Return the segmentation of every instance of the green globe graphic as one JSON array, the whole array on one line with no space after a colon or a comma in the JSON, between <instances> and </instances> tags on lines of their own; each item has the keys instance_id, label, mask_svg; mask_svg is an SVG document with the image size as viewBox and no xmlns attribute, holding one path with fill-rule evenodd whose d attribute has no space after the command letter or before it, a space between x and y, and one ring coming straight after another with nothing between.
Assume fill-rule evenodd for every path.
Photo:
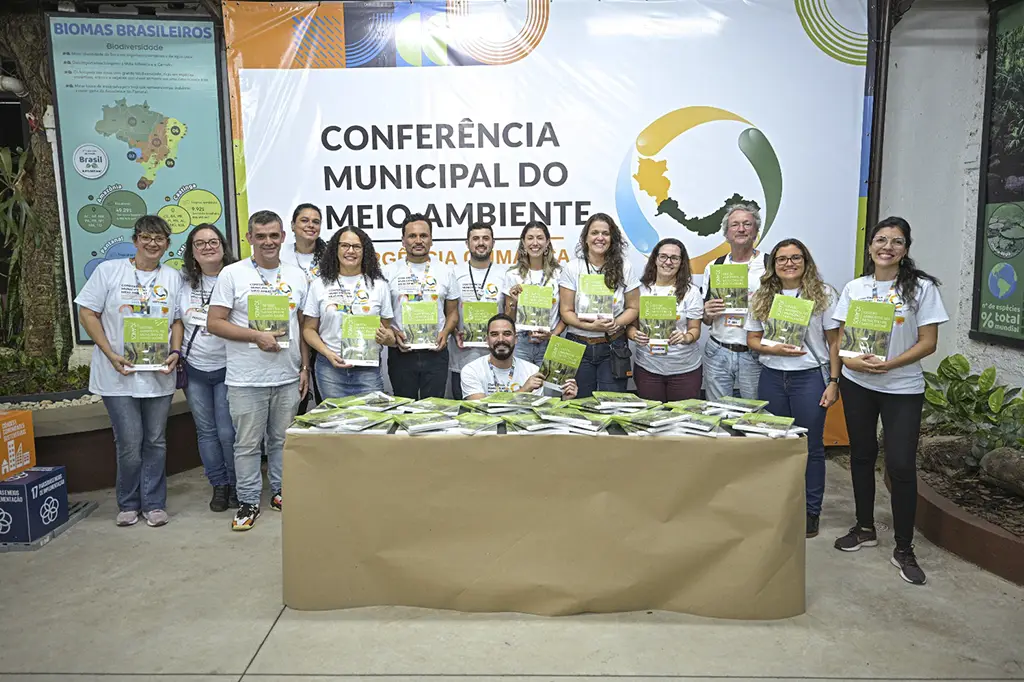
<instances>
[{"instance_id":1,"label":"green globe graphic","mask_svg":"<svg viewBox=\"0 0 1024 682\"><path fill-rule=\"evenodd\" d=\"M1013 295L1016 290L1018 279L1017 273L1010 264L1005 262L997 264L993 267L989 274L988 281L988 287L993 296L1000 300L1004 300Z\"/></svg>"}]
</instances>

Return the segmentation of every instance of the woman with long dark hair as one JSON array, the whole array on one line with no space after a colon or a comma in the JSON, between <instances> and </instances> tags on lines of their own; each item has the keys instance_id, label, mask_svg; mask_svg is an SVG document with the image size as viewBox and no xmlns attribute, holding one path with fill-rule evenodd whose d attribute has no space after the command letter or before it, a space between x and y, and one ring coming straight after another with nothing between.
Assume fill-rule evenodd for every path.
<instances>
[{"instance_id":1,"label":"woman with long dark hair","mask_svg":"<svg viewBox=\"0 0 1024 682\"><path fill-rule=\"evenodd\" d=\"M193 229L186 240L182 271L183 282L179 296L178 304L184 326L182 357L189 383L184 390L196 428L199 452L207 479L212 487L212 496L209 506L212 511L222 512L239 506L235 491L234 446L235 433L230 414L225 383L227 358L225 341L207 331L207 315L214 286L223 267L236 261L222 233L213 224L200 224Z\"/></svg>"},{"instance_id":2,"label":"woman with long dark hair","mask_svg":"<svg viewBox=\"0 0 1024 682\"><path fill-rule=\"evenodd\" d=\"M667 325L640 317L627 327L626 333L635 346L634 378L639 396L648 400L675 401L699 397L702 381L702 362L701 353L696 343L700 336L703 313L703 300L699 288L691 282L690 260L685 246L678 239L668 238L661 240L652 251L640 280L639 304L641 313L648 304L652 309L659 299L652 299L645 305L645 297L672 297L676 300L673 307L674 317Z\"/></svg>"},{"instance_id":3,"label":"woman with long dark hair","mask_svg":"<svg viewBox=\"0 0 1024 682\"><path fill-rule=\"evenodd\" d=\"M514 356L541 366L551 335L559 336L566 327L560 320L558 305L558 278L561 270L554 253L548 227L541 221L531 221L523 228L518 245L516 263L506 272L501 289L504 313L517 321L517 328L525 324L529 326L536 321L521 316L517 318L519 298L524 286L541 286L551 289L550 316L543 322L550 327L546 330L518 330Z\"/></svg>"},{"instance_id":4,"label":"woman with long dark hair","mask_svg":"<svg viewBox=\"0 0 1024 682\"><path fill-rule=\"evenodd\" d=\"M836 540L835 547L846 552L878 544L874 523L875 465L878 454L877 425L880 416L884 432L885 462L891 484L891 498L895 547L891 561L905 581L922 585L927 580L914 555L913 538L917 496L916 458L925 386L920 360L936 352L939 325L949 320L938 289L938 279L917 268L909 253L912 241L910 224L901 217L889 217L879 222L868 232L864 275L845 285L834 315L844 334L851 301L876 301L894 306L894 324L884 360L873 353L843 359L841 387L851 452L851 471L856 509L856 523L846 535Z\"/></svg>"},{"instance_id":5,"label":"woman with long dark hair","mask_svg":"<svg viewBox=\"0 0 1024 682\"><path fill-rule=\"evenodd\" d=\"M587 345L576 377L579 397L590 397L595 390L625 392L629 370L629 351L625 336L625 328L638 318L640 283L626 257L626 244L620 229L610 215L596 212L587 220L580 235L576 258L563 268L559 278L560 315L567 327L566 338Z\"/></svg>"},{"instance_id":6,"label":"woman with long dark hair","mask_svg":"<svg viewBox=\"0 0 1024 682\"><path fill-rule=\"evenodd\" d=\"M293 210L291 225L293 239L281 247L280 256L281 261L297 266L305 272L310 282L317 276L319 262L326 249L326 242L320 237L321 231L322 214L318 207L310 203L301 203Z\"/></svg>"},{"instance_id":7,"label":"woman with long dark hair","mask_svg":"<svg viewBox=\"0 0 1024 682\"><path fill-rule=\"evenodd\" d=\"M796 425L807 429L808 458L805 475L806 499L806 538L817 536L825 484L825 457L823 434L827 409L838 400L838 385L840 365L838 353L838 322L833 319L838 293L822 279L810 252L799 239L785 239L777 244L769 255L768 266L752 299L745 325L748 347L755 352L762 367L759 378L758 399L769 401L768 411L779 416L792 417ZM770 316L773 304L778 296L807 300L813 303L809 324L800 339L794 334L783 337L784 326Z\"/></svg>"},{"instance_id":8,"label":"woman with long dark hair","mask_svg":"<svg viewBox=\"0 0 1024 682\"><path fill-rule=\"evenodd\" d=\"M364 231L354 226L338 229L327 244L319 266L319 276L311 283L304 308L303 337L307 344L317 352L316 375L324 398L336 398L384 389L379 361L343 357L343 331L346 316L375 316L380 318L372 337L354 345L376 344L394 347L396 340L391 324L393 315L388 284L383 276L372 241Z\"/></svg>"}]
</instances>

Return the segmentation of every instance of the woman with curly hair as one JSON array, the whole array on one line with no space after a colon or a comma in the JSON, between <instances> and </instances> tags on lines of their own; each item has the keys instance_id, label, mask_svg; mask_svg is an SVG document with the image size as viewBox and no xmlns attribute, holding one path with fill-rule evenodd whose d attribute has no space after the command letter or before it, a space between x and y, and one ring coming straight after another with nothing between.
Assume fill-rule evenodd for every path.
<instances>
[{"instance_id":1,"label":"woman with curly hair","mask_svg":"<svg viewBox=\"0 0 1024 682\"><path fill-rule=\"evenodd\" d=\"M769 268L761 278L760 287L751 299L751 309L744 326L747 332L747 345L756 353L763 367L759 377L758 398L769 402L767 410L774 415L792 417L796 425L807 429L808 459L806 470L806 537L811 538L817 536L825 483L824 426L827 409L838 400L838 379L841 366L838 354L839 323L832 318L838 297L835 290L822 280L809 250L798 239L786 239L776 244L768 260ZM799 327L787 329L786 343L778 343L786 324L769 317L773 303L778 296L790 296L814 302L811 317L800 343L791 343L799 340Z\"/></svg>"},{"instance_id":2,"label":"woman with curly hair","mask_svg":"<svg viewBox=\"0 0 1024 682\"><path fill-rule=\"evenodd\" d=\"M576 377L579 397L590 397L594 391L626 391L627 373L613 371L613 355L628 359L629 353L624 329L637 318L639 310L639 281L625 255L626 245L620 229L612 217L604 213L596 213L588 219L581 233L576 257L563 268L559 278L560 317L567 326L566 338L587 346Z\"/></svg>"},{"instance_id":3,"label":"woman with curly hair","mask_svg":"<svg viewBox=\"0 0 1024 682\"><path fill-rule=\"evenodd\" d=\"M316 375L324 398L337 398L384 389L379 365L357 365L342 358L342 326L347 315L369 315L381 317L373 342L394 347L395 336L391 326L393 315L388 285L383 275L371 239L362 229L349 226L336 231L326 246L317 277L311 283L304 307L303 337L307 344L317 352Z\"/></svg>"},{"instance_id":4,"label":"woman with curly hair","mask_svg":"<svg viewBox=\"0 0 1024 682\"><path fill-rule=\"evenodd\" d=\"M516 263L506 272L502 286L503 309L506 315L517 321L517 327L541 323L549 325L547 330L520 330L517 335L517 341L514 351L514 356L541 366L550 336L559 336L566 326L560 320L557 300L559 275L561 270L554 253L547 225L539 221L531 221L523 228L519 242ZM537 321L524 316L517 317L519 298L525 284L550 288L552 293L550 315Z\"/></svg>"}]
</instances>

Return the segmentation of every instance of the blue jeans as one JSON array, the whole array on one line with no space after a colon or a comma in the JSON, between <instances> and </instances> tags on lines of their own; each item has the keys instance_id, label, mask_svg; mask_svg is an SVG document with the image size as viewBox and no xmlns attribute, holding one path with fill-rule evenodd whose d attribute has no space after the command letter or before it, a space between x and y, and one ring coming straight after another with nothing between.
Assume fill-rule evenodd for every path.
<instances>
[{"instance_id":1,"label":"blue jeans","mask_svg":"<svg viewBox=\"0 0 1024 682\"><path fill-rule=\"evenodd\" d=\"M235 435L227 398L227 387L224 382L227 369L208 372L186 365L189 385L184 390L196 428L199 452L209 483L213 486L235 485L234 457L233 450Z\"/></svg>"},{"instance_id":2,"label":"blue jeans","mask_svg":"<svg viewBox=\"0 0 1024 682\"><path fill-rule=\"evenodd\" d=\"M116 494L119 511L141 511L146 512L166 509L166 427L172 400L172 395L149 398L136 398L128 396L103 396L103 401L111 421L117 458Z\"/></svg>"},{"instance_id":3,"label":"blue jeans","mask_svg":"<svg viewBox=\"0 0 1024 682\"><path fill-rule=\"evenodd\" d=\"M265 448L268 460L268 475L272 494L282 489L282 464L285 433L297 411L300 399L297 381L280 386L266 387L228 387L228 398L232 420L236 433L234 448L235 471L237 480L236 493L240 503L259 505L262 487L260 443L265 440Z\"/></svg>"},{"instance_id":4,"label":"blue jeans","mask_svg":"<svg viewBox=\"0 0 1024 682\"><path fill-rule=\"evenodd\" d=\"M604 343L586 344L583 357L575 378L578 388L578 397L583 398L591 396L595 390L606 391L625 392L627 385L627 379L615 379L612 374L612 357L611 346L621 347L626 345L625 335L613 341ZM573 334L567 334L566 338L575 342L584 343L583 337L579 337Z\"/></svg>"},{"instance_id":5,"label":"blue jeans","mask_svg":"<svg viewBox=\"0 0 1024 682\"><path fill-rule=\"evenodd\" d=\"M759 399L768 401L767 410L775 415L793 417L796 425L807 429L808 458L805 477L806 499L807 514L820 515L825 485L826 470L823 433L827 410L819 405L826 386L820 368L797 371L782 371L764 367L760 375L758 394Z\"/></svg>"},{"instance_id":6,"label":"blue jeans","mask_svg":"<svg viewBox=\"0 0 1024 682\"><path fill-rule=\"evenodd\" d=\"M356 367L345 369L335 368L323 355L318 355L315 364L316 380L322 399L346 397L376 391L383 391L383 381L379 367Z\"/></svg>"},{"instance_id":7,"label":"blue jeans","mask_svg":"<svg viewBox=\"0 0 1024 682\"><path fill-rule=\"evenodd\" d=\"M724 396L736 396L748 399L758 399L758 382L762 367L757 358L757 354L750 351L743 353L724 348L710 337L705 344L703 368L705 392L708 400L716 400Z\"/></svg>"},{"instance_id":8,"label":"blue jeans","mask_svg":"<svg viewBox=\"0 0 1024 682\"><path fill-rule=\"evenodd\" d=\"M531 343L529 340L529 332L518 332L514 354L515 357L532 363L540 367L542 364L544 355L548 346L548 340L541 343Z\"/></svg>"}]
</instances>

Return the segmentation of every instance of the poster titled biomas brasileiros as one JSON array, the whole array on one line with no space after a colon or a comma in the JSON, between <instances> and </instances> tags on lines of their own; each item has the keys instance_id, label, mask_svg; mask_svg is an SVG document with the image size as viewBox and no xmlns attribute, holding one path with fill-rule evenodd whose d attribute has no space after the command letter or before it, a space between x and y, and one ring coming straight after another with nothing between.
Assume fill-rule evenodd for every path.
<instances>
[{"instance_id":1,"label":"poster titled biomas brasileiros","mask_svg":"<svg viewBox=\"0 0 1024 682\"><path fill-rule=\"evenodd\" d=\"M156 213L168 221L173 233L163 263L180 269L185 240L191 227L210 222L226 232L224 165L215 31L212 22L192 19L116 18L54 14L49 16L49 35L54 78L59 149L66 227L66 244L73 297L77 295L100 262L133 255L132 228L139 216ZM83 328L76 333L79 341L88 339Z\"/></svg>"}]
</instances>

